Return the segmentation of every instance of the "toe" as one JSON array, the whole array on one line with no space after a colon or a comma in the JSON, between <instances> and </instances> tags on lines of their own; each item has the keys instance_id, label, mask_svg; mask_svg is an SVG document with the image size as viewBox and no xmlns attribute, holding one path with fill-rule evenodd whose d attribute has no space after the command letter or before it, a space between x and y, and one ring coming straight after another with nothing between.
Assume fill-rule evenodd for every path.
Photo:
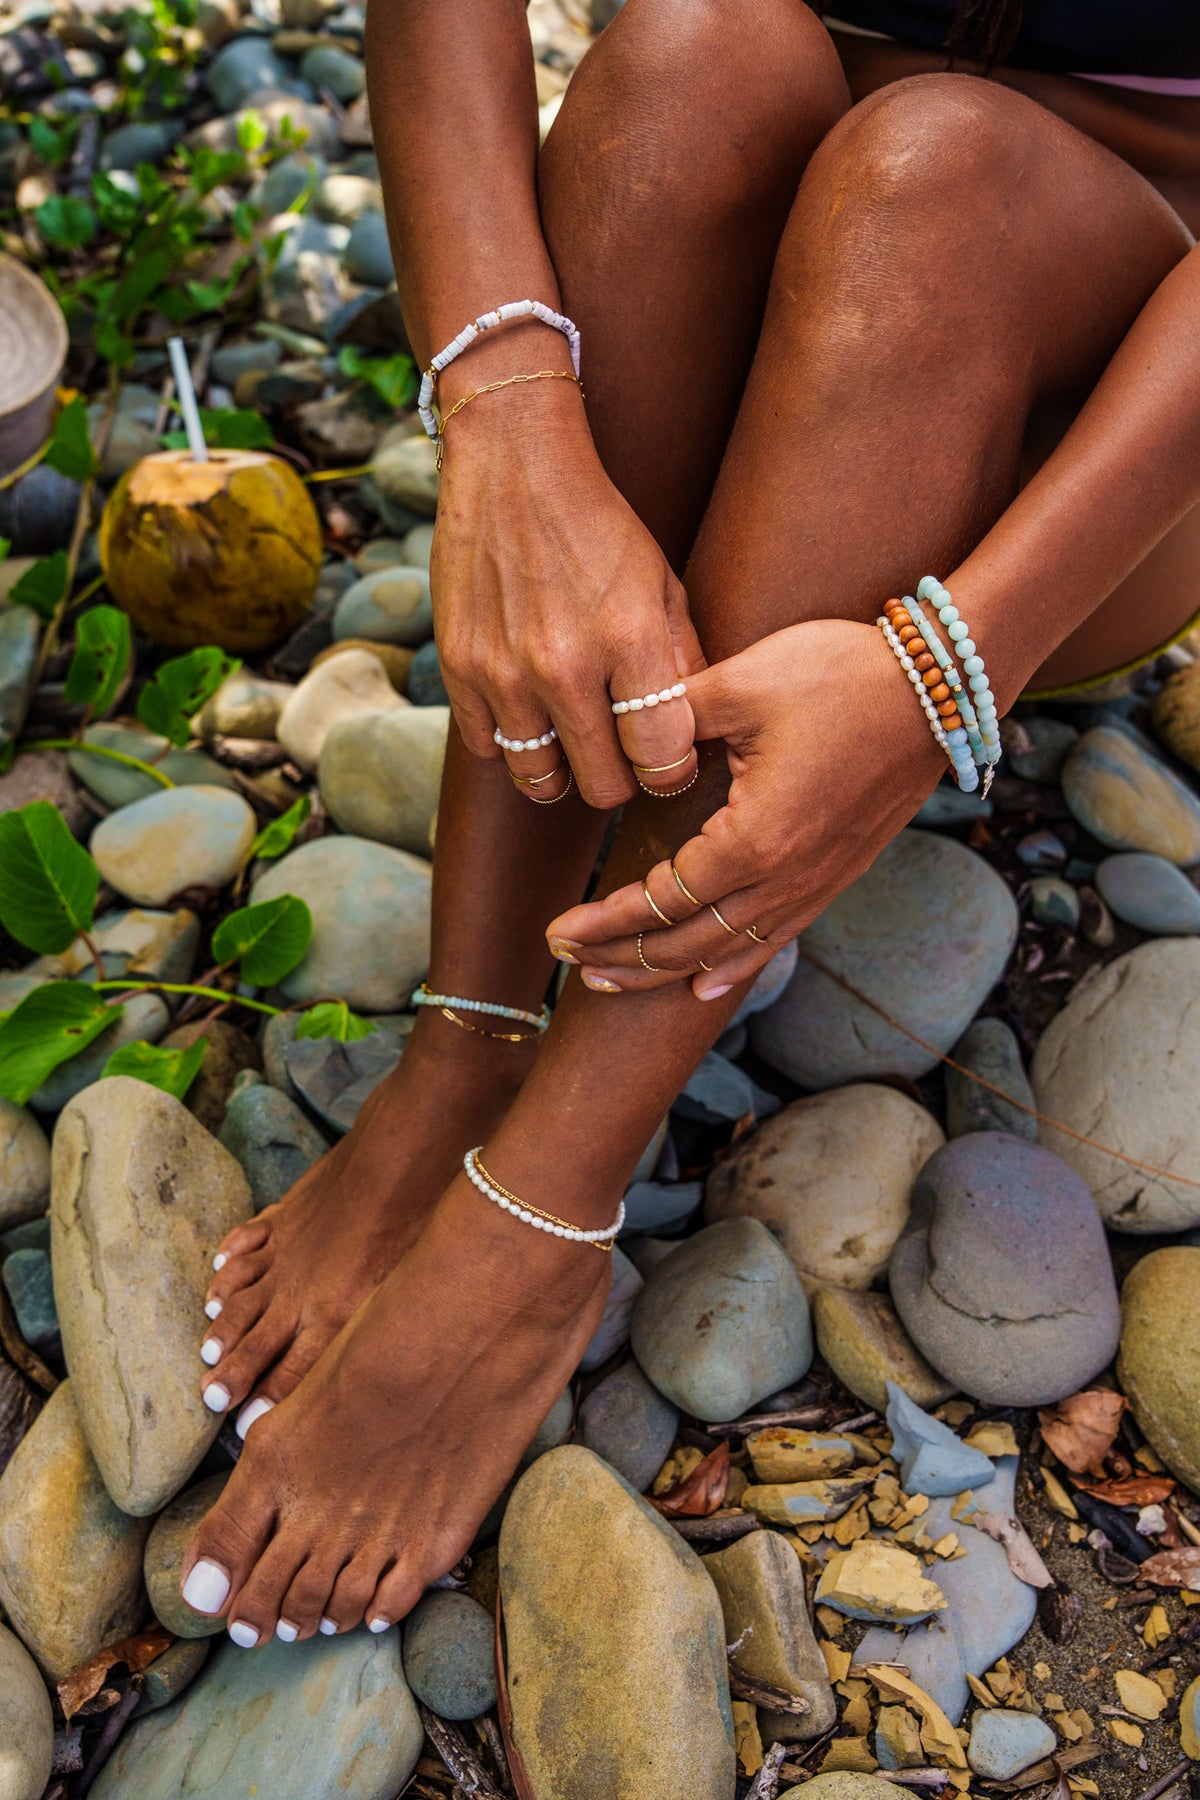
<instances>
[{"instance_id":1,"label":"toe","mask_svg":"<svg viewBox=\"0 0 1200 1800\"><path fill-rule=\"evenodd\" d=\"M250 1428L262 1417L272 1410L275 1403L263 1395L259 1394L251 1398L243 1408L237 1419L236 1428L238 1437L244 1441Z\"/></svg>"},{"instance_id":2,"label":"toe","mask_svg":"<svg viewBox=\"0 0 1200 1800\"><path fill-rule=\"evenodd\" d=\"M261 1249L266 1244L271 1232L271 1213L276 1209L272 1208L236 1226L228 1233L219 1246L217 1254L225 1257L227 1261Z\"/></svg>"},{"instance_id":3,"label":"toe","mask_svg":"<svg viewBox=\"0 0 1200 1800\"><path fill-rule=\"evenodd\" d=\"M256 1393L275 1405L289 1396L312 1368L323 1348L322 1340L316 1333L301 1331L280 1359L257 1383Z\"/></svg>"},{"instance_id":4,"label":"toe","mask_svg":"<svg viewBox=\"0 0 1200 1800\"><path fill-rule=\"evenodd\" d=\"M241 1403L255 1386L264 1370L274 1364L288 1342L290 1334L289 1321L282 1317L278 1309L271 1309L212 1366L212 1374L203 1376L201 1383L205 1404L215 1411L222 1412ZM218 1390L226 1396L223 1404L216 1404L209 1400L209 1390ZM223 1318L217 1322L217 1329L224 1326ZM218 1341L214 1335L207 1342Z\"/></svg>"},{"instance_id":5,"label":"toe","mask_svg":"<svg viewBox=\"0 0 1200 1800\"><path fill-rule=\"evenodd\" d=\"M382 1630L406 1617L421 1597L424 1587L408 1562L401 1560L384 1575L364 1613L368 1629L375 1631Z\"/></svg>"},{"instance_id":6,"label":"toe","mask_svg":"<svg viewBox=\"0 0 1200 1800\"><path fill-rule=\"evenodd\" d=\"M270 1489L247 1458L236 1467L219 1500L195 1531L184 1560L181 1589L184 1600L197 1611L214 1617L224 1613L230 1594L236 1594L246 1580L271 1533L274 1520L274 1507Z\"/></svg>"},{"instance_id":7,"label":"toe","mask_svg":"<svg viewBox=\"0 0 1200 1800\"><path fill-rule=\"evenodd\" d=\"M207 1290L206 1302L219 1301L222 1309L227 1308L235 1295L259 1282L273 1265L269 1250L262 1249L230 1260L214 1272Z\"/></svg>"},{"instance_id":8,"label":"toe","mask_svg":"<svg viewBox=\"0 0 1200 1800\"><path fill-rule=\"evenodd\" d=\"M354 1558L340 1571L324 1609L324 1617L333 1623L339 1631L349 1630L361 1624L378 1586L381 1572L386 1560L383 1556L363 1553Z\"/></svg>"},{"instance_id":9,"label":"toe","mask_svg":"<svg viewBox=\"0 0 1200 1800\"><path fill-rule=\"evenodd\" d=\"M237 1295L225 1307L211 1300L204 1311L211 1322L204 1335L200 1351L201 1358L210 1367L215 1367L221 1356L228 1355L256 1324L267 1307L268 1295L262 1283ZM215 1355L210 1348L211 1344L217 1346Z\"/></svg>"},{"instance_id":10,"label":"toe","mask_svg":"<svg viewBox=\"0 0 1200 1800\"><path fill-rule=\"evenodd\" d=\"M285 1628L279 1635L286 1641L293 1641L299 1634L298 1625L282 1614L281 1603L306 1559L310 1547L299 1529L286 1529L276 1533L266 1546L243 1583L228 1604L229 1636L242 1647L249 1648L265 1644L275 1637L281 1621Z\"/></svg>"},{"instance_id":11,"label":"toe","mask_svg":"<svg viewBox=\"0 0 1200 1800\"><path fill-rule=\"evenodd\" d=\"M338 1574L338 1562L315 1555L309 1558L298 1570L280 1603L280 1625L276 1634L287 1638L284 1624L295 1630L298 1638L307 1639L319 1631L321 1619L327 1618L328 1603Z\"/></svg>"}]
</instances>

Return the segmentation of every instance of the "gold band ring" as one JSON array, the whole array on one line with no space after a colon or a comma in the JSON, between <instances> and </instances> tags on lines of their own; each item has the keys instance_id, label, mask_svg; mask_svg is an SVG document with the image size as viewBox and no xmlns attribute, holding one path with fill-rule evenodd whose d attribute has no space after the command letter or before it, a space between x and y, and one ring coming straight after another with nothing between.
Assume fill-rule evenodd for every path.
<instances>
[{"instance_id":1,"label":"gold band ring","mask_svg":"<svg viewBox=\"0 0 1200 1800\"><path fill-rule=\"evenodd\" d=\"M550 799L540 799L532 794L528 796L532 803L539 806L550 806L558 803L570 793L574 784L573 772L569 772L567 784L562 793Z\"/></svg>"},{"instance_id":2,"label":"gold band ring","mask_svg":"<svg viewBox=\"0 0 1200 1800\"><path fill-rule=\"evenodd\" d=\"M709 903L708 908L721 926L731 935L742 935L736 929L729 924L727 920L723 917L714 904Z\"/></svg>"},{"instance_id":3,"label":"gold band ring","mask_svg":"<svg viewBox=\"0 0 1200 1800\"><path fill-rule=\"evenodd\" d=\"M637 776L638 783L642 790L654 798L671 798L679 796L693 786L699 778L699 765L696 770L692 777L678 789L672 790L659 790L648 786Z\"/></svg>"},{"instance_id":4,"label":"gold band ring","mask_svg":"<svg viewBox=\"0 0 1200 1800\"><path fill-rule=\"evenodd\" d=\"M683 766L691 757L694 752L694 746L682 757L667 765L649 766L630 764L636 773L650 773L667 772Z\"/></svg>"},{"instance_id":5,"label":"gold band ring","mask_svg":"<svg viewBox=\"0 0 1200 1800\"><path fill-rule=\"evenodd\" d=\"M713 972L712 967L704 962L703 959L698 959L700 969L709 973Z\"/></svg>"},{"instance_id":6,"label":"gold band ring","mask_svg":"<svg viewBox=\"0 0 1200 1800\"><path fill-rule=\"evenodd\" d=\"M648 888L647 880L643 878L641 882L642 893L656 918L664 924L669 926L678 923L669 917L655 902Z\"/></svg>"},{"instance_id":7,"label":"gold band ring","mask_svg":"<svg viewBox=\"0 0 1200 1800\"><path fill-rule=\"evenodd\" d=\"M637 933L636 948L638 960L642 967L649 972L666 972L649 963L643 952L643 933Z\"/></svg>"},{"instance_id":8,"label":"gold band ring","mask_svg":"<svg viewBox=\"0 0 1200 1800\"><path fill-rule=\"evenodd\" d=\"M747 934L754 942L765 945L767 941L760 936L755 925L745 929Z\"/></svg>"},{"instance_id":9,"label":"gold band ring","mask_svg":"<svg viewBox=\"0 0 1200 1800\"><path fill-rule=\"evenodd\" d=\"M693 907L700 908L704 905L690 890L684 882L676 866L674 859L672 858L669 865L675 881L684 896Z\"/></svg>"},{"instance_id":10,"label":"gold band ring","mask_svg":"<svg viewBox=\"0 0 1200 1800\"><path fill-rule=\"evenodd\" d=\"M541 776L536 778L521 777L509 769L510 779L517 785L535 787L549 780L560 771L566 762L566 756L561 756L559 762L552 770Z\"/></svg>"}]
</instances>

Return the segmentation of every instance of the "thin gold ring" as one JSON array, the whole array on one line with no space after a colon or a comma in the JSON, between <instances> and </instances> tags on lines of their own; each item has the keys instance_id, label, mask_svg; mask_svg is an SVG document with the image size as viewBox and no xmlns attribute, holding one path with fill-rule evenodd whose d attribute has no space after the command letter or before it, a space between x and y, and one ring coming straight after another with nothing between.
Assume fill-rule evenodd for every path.
<instances>
[{"instance_id":1,"label":"thin gold ring","mask_svg":"<svg viewBox=\"0 0 1200 1800\"><path fill-rule=\"evenodd\" d=\"M552 770L537 778L520 777L509 768L508 772L512 781L517 785L523 785L535 787L549 780L560 771L566 762L566 757L561 755L559 763Z\"/></svg>"},{"instance_id":2,"label":"thin gold ring","mask_svg":"<svg viewBox=\"0 0 1200 1800\"><path fill-rule=\"evenodd\" d=\"M727 933L731 935L742 935L735 928L731 926L718 910L715 904L709 903L708 908Z\"/></svg>"},{"instance_id":3,"label":"thin gold ring","mask_svg":"<svg viewBox=\"0 0 1200 1800\"><path fill-rule=\"evenodd\" d=\"M713 968L702 960L704 959L698 959L700 969L709 973L713 972Z\"/></svg>"},{"instance_id":4,"label":"thin gold ring","mask_svg":"<svg viewBox=\"0 0 1200 1800\"><path fill-rule=\"evenodd\" d=\"M694 746L682 757L667 765L650 766L630 764L636 773L651 773L666 772L684 766L694 753Z\"/></svg>"},{"instance_id":5,"label":"thin gold ring","mask_svg":"<svg viewBox=\"0 0 1200 1800\"><path fill-rule=\"evenodd\" d=\"M640 776L636 777L642 790L653 797L660 798L673 798L685 792L695 784L699 775L699 765L690 780L677 789L673 790L659 790L648 786L641 780Z\"/></svg>"},{"instance_id":6,"label":"thin gold ring","mask_svg":"<svg viewBox=\"0 0 1200 1800\"><path fill-rule=\"evenodd\" d=\"M639 962L644 969L649 972L666 972L649 963L644 954L642 945L644 933L637 933L636 949Z\"/></svg>"},{"instance_id":7,"label":"thin gold ring","mask_svg":"<svg viewBox=\"0 0 1200 1800\"><path fill-rule=\"evenodd\" d=\"M677 884L684 896L693 907L699 908L704 905L690 890L684 882L676 866L674 859L672 858L669 865L673 876Z\"/></svg>"},{"instance_id":8,"label":"thin gold ring","mask_svg":"<svg viewBox=\"0 0 1200 1800\"><path fill-rule=\"evenodd\" d=\"M765 945L767 941L759 935L756 927L752 926L746 929L746 933L754 942Z\"/></svg>"},{"instance_id":9,"label":"thin gold ring","mask_svg":"<svg viewBox=\"0 0 1200 1800\"><path fill-rule=\"evenodd\" d=\"M574 784L573 773L569 773L568 782L562 793L551 799L540 799L533 795L527 796L533 804L541 806L550 806L558 803L570 793Z\"/></svg>"},{"instance_id":10,"label":"thin gold ring","mask_svg":"<svg viewBox=\"0 0 1200 1800\"><path fill-rule=\"evenodd\" d=\"M654 915L664 924L669 926L678 923L669 917L655 902L648 888L647 880L643 877L641 884L643 894Z\"/></svg>"}]
</instances>

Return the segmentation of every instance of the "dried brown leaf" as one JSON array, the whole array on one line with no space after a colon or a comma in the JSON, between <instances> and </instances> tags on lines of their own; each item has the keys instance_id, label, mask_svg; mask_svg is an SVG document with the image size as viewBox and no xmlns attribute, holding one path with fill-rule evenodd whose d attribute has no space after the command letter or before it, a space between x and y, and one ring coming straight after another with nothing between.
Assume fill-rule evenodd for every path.
<instances>
[{"instance_id":1,"label":"dried brown leaf","mask_svg":"<svg viewBox=\"0 0 1200 1800\"><path fill-rule=\"evenodd\" d=\"M1052 1407L1039 1410L1038 1415L1043 1437L1053 1454L1073 1473L1104 1477L1104 1459L1111 1448L1127 1403L1123 1396L1106 1389L1084 1391L1068 1397Z\"/></svg>"},{"instance_id":2,"label":"dried brown leaf","mask_svg":"<svg viewBox=\"0 0 1200 1800\"><path fill-rule=\"evenodd\" d=\"M1133 1475L1090 1484L1077 1483L1080 1491L1115 1505L1143 1507L1165 1502L1174 1491L1177 1484L1172 1478L1158 1475Z\"/></svg>"},{"instance_id":3,"label":"dried brown leaf","mask_svg":"<svg viewBox=\"0 0 1200 1800\"><path fill-rule=\"evenodd\" d=\"M1189 1546L1181 1549L1172 1549L1155 1553L1138 1567L1139 1578L1160 1587L1175 1587L1200 1588L1200 1547Z\"/></svg>"},{"instance_id":4,"label":"dried brown leaf","mask_svg":"<svg viewBox=\"0 0 1200 1800\"><path fill-rule=\"evenodd\" d=\"M1019 1579L1036 1588L1052 1588L1055 1584L1042 1558L1018 1520L1004 1515L977 1510L971 1519L972 1524L1003 1545L1010 1568Z\"/></svg>"},{"instance_id":5,"label":"dried brown leaf","mask_svg":"<svg viewBox=\"0 0 1200 1800\"><path fill-rule=\"evenodd\" d=\"M174 1635L161 1627L153 1627L139 1634L107 1646L58 1684L58 1694L67 1723L89 1701L99 1694L110 1671L119 1665L125 1665L132 1674L139 1674L167 1650L174 1641Z\"/></svg>"},{"instance_id":6,"label":"dried brown leaf","mask_svg":"<svg viewBox=\"0 0 1200 1800\"><path fill-rule=\"evenodd\" d=\"M730 1450L728 1441L721 1441L692 1471L686 1478L665 1494L651 1500L650 1504L667 1518L698 1518L707 1517L719 1510L723 1504L729 1480Z\"/></svg>"}]
</instances>

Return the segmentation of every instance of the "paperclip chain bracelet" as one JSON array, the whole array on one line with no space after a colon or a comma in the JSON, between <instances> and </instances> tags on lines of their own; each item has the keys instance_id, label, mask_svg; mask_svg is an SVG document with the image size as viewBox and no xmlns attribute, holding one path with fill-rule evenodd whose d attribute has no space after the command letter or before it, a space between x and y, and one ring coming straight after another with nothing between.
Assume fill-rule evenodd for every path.
<instances>
[{"instance_id":1,"label":"paperclip chain bracelet","mask_svg":"<svg viewBox=\"0 0 1200 1800\"><path fill-rule=\"evenodd\" d=\"M584 1231L526 1202L496 1182L484 1168L479 1159L480 1145L468 1151L463 1160L464 1172L478 1191L516 1219L537 1229L566 1240L588 1244L605 1253L611 1253L614 1242L625 1222L625 1206L622 1200L617 1217L610 1226L596 1230Z\"/></svg>"},{"instance_id":2,"label":"paperclip chain bracelet","mask_svg":"<svg viewBox=\"0 0 1200 1800\"><path fill-rule=\"evenodd\" d=\"M418 413L427 436L436 443L438 439L438 423L433 407L438 376L481 335L511 320L531 316L567 337L575 378L580 376L581 353L580 334L574 322L537 300L525 299L505 304L480 316L470 323L442 350L434 356L422 376L418 399Z\"/></svg>"},{"instance_id":3,"label":"paperclip chain bracelet","mask_svg":"<svg viewBox=\"0 0 1200 1800\"><path fill-rule=\"evenodd\" d=\"M421 983L412 996L411 1003L414 1007L428 1006L449 1007L459 1010L507 1019L527 1024L534 1028L539 1034L547 1029L551 1015L548 1007L544 1005L538 1013L505 1005L432 992L427 983Z\"/></svg>"}]
</instances>

